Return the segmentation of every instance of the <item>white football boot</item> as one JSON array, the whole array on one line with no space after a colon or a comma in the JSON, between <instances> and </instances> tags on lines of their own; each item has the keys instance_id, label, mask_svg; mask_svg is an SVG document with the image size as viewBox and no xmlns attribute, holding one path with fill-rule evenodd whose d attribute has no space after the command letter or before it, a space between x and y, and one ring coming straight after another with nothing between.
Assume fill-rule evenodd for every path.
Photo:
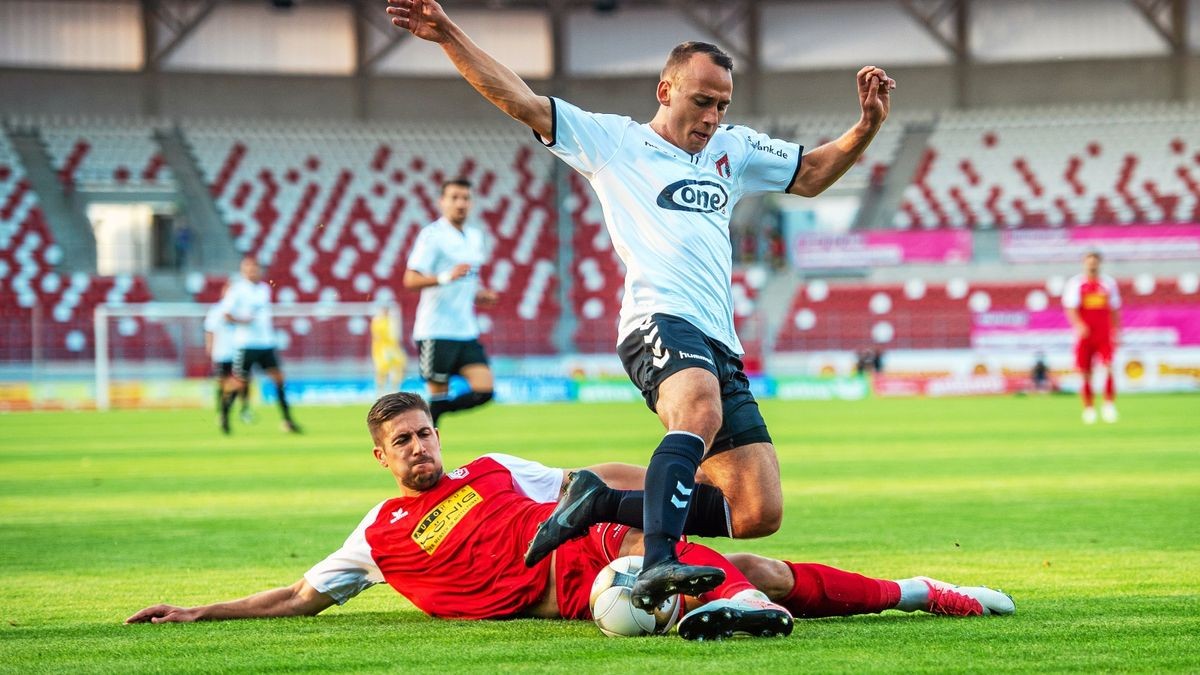
<instances>
[{"instance_id":1,"label":"white football boot","mask_svg":"<svg viewBox=\"0 0 1200 675\"><path fill-rule=\"evenodd\" d=\"M1015 613L1015 604L1010 596L1000 591L981 586L960 586L926 577L915 577L929 588L928 598L923 609L933 614L952 616L968 616L1011 615Z\"/></svg>"}]
</instances>

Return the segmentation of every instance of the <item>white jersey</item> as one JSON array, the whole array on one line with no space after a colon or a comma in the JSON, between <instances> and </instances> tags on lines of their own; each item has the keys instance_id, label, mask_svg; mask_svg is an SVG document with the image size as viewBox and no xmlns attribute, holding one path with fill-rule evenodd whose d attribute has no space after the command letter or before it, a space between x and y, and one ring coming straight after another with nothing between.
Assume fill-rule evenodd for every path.
<instances>
[{"instance_id":1,"label":"white jersey","mask_svg":"<svg viewBox=\"0 0 1200 675\"><path fill-rule=\"evenodd\" d=\"M219 306L223 315L227 314L241 321L249 320L249 323L234 323L234 349L275 349L275 340L272 319L270 286L264 282L253 283L242 277L232 284Z\"/></svg>"},{"instance_id":2,"label":"white jersey","mask_svg":"<svg viewBox=\"0 0 1200 675\"><path fill-rule=\"evenodd\" d=\"M233 362L237 350L234 345L234 325L227 321L224 313L219 304L211 307L205 315L203 326L205 332L212 334L211 353L211 358L214 363Z\"/></svg>"},{"instance_id":3,"label":"white jersey","mask_svg":"<svg viewBox=\"0 0 1200 675\"><path fill-rule=\"evenodd\" d=\"M798 172L803 148L794 143L774 139L744 126L722 125L699 154L691 155L664 140L647 124L639 124L624 116L591 113L552 97L553 130L548 149L589 180L601 203L607 228L615 250L627 269L618 335L619 343L655 312L680 317L740 355L743 350L734 330L731 285L732 256L729 227L732 208L747 193L787 190Z\"/></svg>"},{"instance_id":4,"label":"white jersey","mask_svg":"<svg viewBox=\"0 0 1200 675\"><path fill-rule=\"evenodd\" d=\"M422 289L413 327L412 338L419 341L433 339L468 340L478 338L479 330L475 312L475 299L480 287L479 270L486 260L486 246L483 233L478 228L464 227L461 231L444 218L440 218L420 231L407 262L407 268L433 277L465 262L472 270L465 276L446 284Z\"/></svg>"}]
</instances>

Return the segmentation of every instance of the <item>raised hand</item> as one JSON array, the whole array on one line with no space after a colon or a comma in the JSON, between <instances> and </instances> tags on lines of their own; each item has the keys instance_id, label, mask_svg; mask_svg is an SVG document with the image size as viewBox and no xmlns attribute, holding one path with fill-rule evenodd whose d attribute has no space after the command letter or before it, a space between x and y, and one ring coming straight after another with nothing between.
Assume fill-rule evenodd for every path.
<instances>
[{"instance_id":1,"label":"raised hand","mask_svg":"<svg viewBox=\"0 0 1200 675\"><path fill-rule=\"evenodd\" d=\"M857 73L857 86L864 120L873 127L880 125L887 117L890 111L890 92L896 88L895 80L889 78L883 69L873 66L866 66Z\"/></svg>"},{"instance_id":2,"label":"raised hand","mask_svg":"<svg viewBox=\"0 0 1200 675\"><path fill-rule=\"evenodd\" d=\"M395 26L407 30L417 38L437 43L441 43L448 39L451 22L439 3L434 0L388 0L388 6L386 10Z\"/></svg>"}]
</instances>

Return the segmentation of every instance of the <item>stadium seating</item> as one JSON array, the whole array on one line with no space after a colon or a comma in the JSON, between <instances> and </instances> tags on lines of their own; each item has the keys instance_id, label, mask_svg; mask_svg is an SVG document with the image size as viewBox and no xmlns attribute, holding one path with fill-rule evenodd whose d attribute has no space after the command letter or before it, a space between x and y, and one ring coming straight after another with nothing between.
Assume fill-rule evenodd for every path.
<instances>
[{"instance_id":1,"label":"stadium seating","mask_svg":"<svg viewBox=\"0 0 1200 675\"><path fill-rule=\"evenodd\" d=\"M778 351L857 350L868 347L891 349L965 349L971 347L972 314L976 312L1031 309L1036 310L1058 307L1062 277L1039 282L969 282L961 278L934 285L915 278L904 284L832 284L819 280L810 281L797 290L777 336L775 347ZM1119 280L1119 284L1126 307L1174 305L1200 306L1194 275L1159 279L1147 275L1136 278Z\"/></svg>"},{"instance_id":2,"label":"stadium seating","mask_svg":"<svg viewBox=\"0 0 1200 675\"><path fill-rule=\"evenodd\" d=\"M948 113L939 121L892 224L901 229L949 227L996 228L1043 227L1095 224L1185 222L1200 221L1200 109L1196 104L1163 104L1075 107Z\"/></svg>"},{"instance_id":3,"label":"stadium seating","mask_svg":"<svg viewBox=\"0 0 1200 675\"><path fill-rule=\"evenodd\" d=\"M92 358L92 312L99 302L140 302L151 298L144 281L138 277L101 277L78 273L66 276L55 269L63 262L62 250L57 246L19 159L4 135L0 134L0 339L0 363L20 363L35 360L72 360Z\"/></svg>"},{"instance_id":4,"label":"stadium seating","mask_svg":"<svg viewBox=\"0 0 1200 675\"><path fill-rule=\"evenodd\" d=\"M870 185L880 185L885 178L898 150L904 131L904 126L908 121L924 120L924 116L897 114L881 129L868 148L852 168L837 181L836 190L847 192L858 192ZM806 152L837 138L848 129L855 119L841 115L830 117L816 116L794 117L784 117L773 120L765 120L755 127L775 137L796 142L804 146Z\"/></svg>"},{"instance_id":5,"label":"stadium seating","mask_svg":"<svg viewBox=\"0 0 1200 675\"><path fill-rule=\"evenodd\" d=\"M36 121L53 165L63 186L69 190L80 188L105 189L168 189L174 185L174 176L160 153L158 145L153 137L154 129L168 123L149 119L117 120L47 118Z\"/></svg>"},{"instance_id":6,"label":"stadium seating","mask_svg":"<svg viewBox=\"0 0 1200 675\"><path fill-rule=\"evenodd\" d=\"M381 294L399 298L409 327L418 297L401 289L405 261L418 231L438 216L437 201L441 181L461 175L475 182L474 213L492 236L492 259L481 272L486 284L502 294L496 309L482 312L486 344L497 354L537 354L554 352L550 335L559 310L556 295L557 222L548 156L520 129L491 126L408 129L382 126L255 127L197 123L185 126L186 136L237 248L266 262L278 302L369 301ZM220 282L202 283L198 299L211 300Z\"/></svg>"}]
</instances>

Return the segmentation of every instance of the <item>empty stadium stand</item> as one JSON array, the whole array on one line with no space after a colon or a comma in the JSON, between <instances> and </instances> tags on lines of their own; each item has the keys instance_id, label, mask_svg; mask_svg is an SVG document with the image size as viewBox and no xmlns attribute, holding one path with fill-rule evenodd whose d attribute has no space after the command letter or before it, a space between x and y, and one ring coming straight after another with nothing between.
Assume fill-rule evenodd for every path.
<instances>
[{"instance_id":1,"label":"empty stadium stand","mask_svg":"<svg viewBox=\"0 0 1200 675\"><path fill-rule=\"evenodd\" d=\"M978 282L959 278L943 283L928 283L915 278L903 284L833 284L814 279L800 287L793 298L776 340L775 349L781 351L859 350L868 346L888 349L966 349L971 347L972 315L980 312L1022 310L1058 310L1064 278L1055 277L1039 282ZM1200 305L1195 274L1157 279L1148 275L1118 280L1125 307Z\"/></svg>"},{"instance_id":2,"label":"empty stadium stand","mask_svg":"<svg viewBox=\"0 0 1200 675\"><path fill-rule=\"evenodd\" d=\"M92 312L99 302L142 302L151 299L143 278L130 276L106 277L77 273L66 276L57 271L63 256L38 206L37 196L30 188L19 159L4 136L0 134L0 339L0 362L17 363L40 359L90 359L93 353Z\"/></svg>"},{"instance_id":3,"label":"empty stadium stand","mask_svg":"<svg viewBox=\"0 0 1200 675\"><path fill-rule=\"evenodd\" d=\"M281 302L370 301L382 292L399 299L409 326L418 296L401 288L405 260L419 229L438 217L437 201L441 181L461 175L475 182L474 216L484 222L493 239L492 261L481 271L487 285L501 293L500 305L482 314L487 345L497 354L552 354L552 329L559 315L556 295L557 221L549 165L551 158L519 129L493 126L406 129L382 126L259 127L211 124L188 124L184 132L239 251L250 252L269 265L268 276ZM216 294L212 283L207 283L196 299L210 301Z\"/></svg>"},{"instance_id":4,"label":"empty stadium stand","mask_svg":"<svg viewBox=\"0 0 1200 675\"><path fill-rule=\"evenodd\" d=\"M168 189L174 185L174 177L162 156L153 137L154 129L168 125L166 121L150 119L118 120L47 118L36 121L47 150L63 187L69 190L82 188L99 189Z\"/></svg>"},{"instance_id":5,"label":"empty stadium stand","mask_svg":"<svg viewBox=\"0 0 1200 675\"><path fill-rule=\"evenodd\" d=\"M1200 221L1200 108L1195 104L1153 104L1077 107L947 113L940 119L893 223L898 228L970 227L979 229L1109 224Z\"/></svg>"}]
</instances>

